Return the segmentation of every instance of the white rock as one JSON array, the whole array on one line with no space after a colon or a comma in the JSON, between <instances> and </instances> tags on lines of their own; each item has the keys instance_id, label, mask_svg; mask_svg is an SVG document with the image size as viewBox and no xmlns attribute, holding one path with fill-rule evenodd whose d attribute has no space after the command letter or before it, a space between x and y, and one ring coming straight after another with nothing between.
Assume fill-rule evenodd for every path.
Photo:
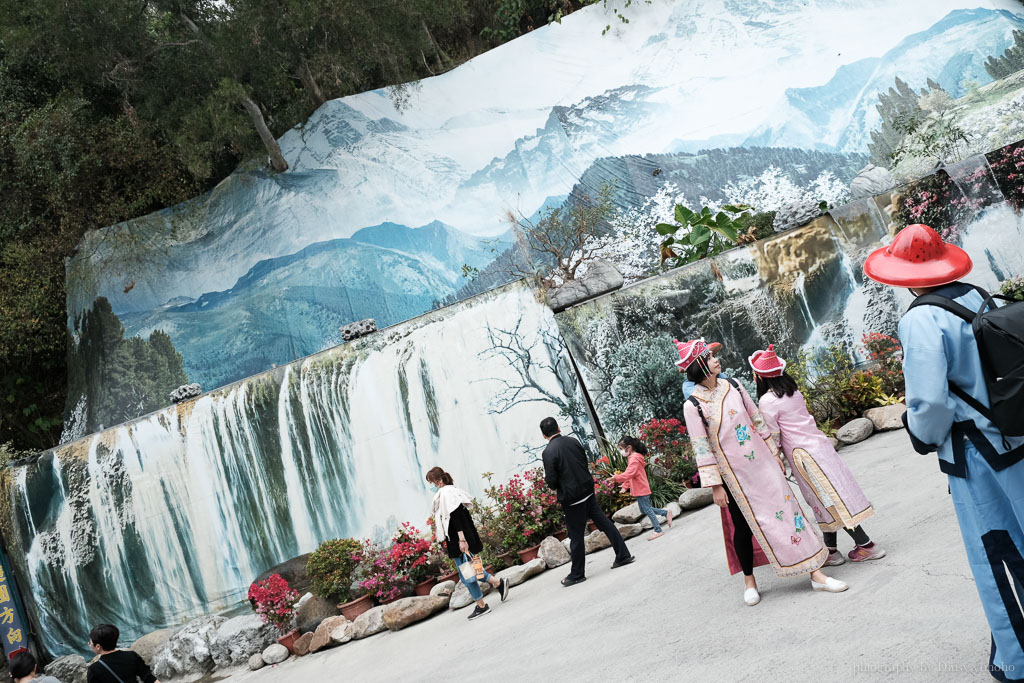
<instances>
[{"instance_id":1,"label":"white rock","mask_svg":"<svg viewBox=\"0 0 1024 683\"><path fill-rule=\"evenodd\" d=\"M340 645L348 642L353 639L355 631L354 622L346 622L346 623L336 627L331 631L330 636L333 643Z\"/></svg>"},{"instance_id":2,"label":"white rock","mask_svg":"<svg viewBox=\"0 0 1024 683\"><path fill-rule=\"evenodd\" d=\"M370 636L383 631L387 628L383 618L383 612L384 606L376 606L359 615L353 622L353 638L358 639Z\"/></svg>"},{"instance_id":3,"label":"white rock","mask_svg":"<svg viewBox=\"0 0 1024 683\"><path fill-rule=\"evenodd\" d=\"M431 596L451 596L456 586L456 581L447 580L436 584L431 588L430 593Z\"/></svg>"},{"instance_id":4,"label":"white rock","mask_svg":"<svg viewBox=\"0 0 1024 683\"><path fill-rule=\"evenodd\" d=\"M275 643L264 649L261 656L265 664L271 665L280 663L284 661L288 658L290 653L286 647L278 643Z\"/></svg>"},{"instance_id":5,"label":"white rock","mask_svg":"<svg viewBox=\"0 0 1024 683\"><path fill-rule=\"evenodd\" d=\"M906 412L907 408L904 402L892 405L868 409L864 413L864 417L870 420L877 431L889 431L903 428L902 416Z\"/></svg>"},{"instance_id":6,"label":"white rock","mask_svg":"<svg viewBox=\"0 0 1024 683\"><path fill-rule=\"evenodd\" d=\"M864 418L856 418L845 424L837 431L836 435L841 444L848 445L857 443L866 439L874 432L874 425L870 419Z\"/></svg>"},{"instance_id":7,"label":"white rock","mask_svg":"<svg viewBox=\"0 0 1024 683\"><path fill-rule=\"evenodd\" d=\"M649 517L645 515L640 523L642 530L648 530L653 529L653 525ZM660 524L664 530L667 520L667 516L657 515L656 516Z\"/></svg>"},{"instance_id":8,"label":"white rock","mask_svg":"<svg viewBox=\"0 0 1024 683\"><path fill-rule=\"evenodd\" d=\"M612 516L612 521L617 523L628 524L636 523L644 516L641 512L638 503L633 503L615 512Z\"/></svg>"},{"instance_id":9,"label":"white rock","mask_svg":"<svg viewBox=\"0 0 1024 683\"><path fill-rule=\"evenodd\" d=\"M676 501L672 501L665 505L665 509L671 512L674 519L678 519L681 515L682 511L681 507Z\"/></svg>"},{"instance_id":10,"label":"white rock","mask_svg":"<svg viewBox=\"0 0 1024 683\"><path fill-rule=\"evenodd\" d=\"M538 574L543 572L547 567L546 561L539 556L526 564L509 567L494 575L500 579L507 579L510 586L515 586Z\"/></svg>"},{"instance_id":11,"label":"white rock","mask_svg":"<svg viewBox=\"0 0 1024 683\"><path fill-rule=\"evenodd\" d=\"M248 661L248 668L254 671L259 669L265 666L265 662L263 658L262 653L256 653L251 656Z\"/></svg>"},{"instance_id":12,"label":"white rock","mask_svg":"<svg viewBox=\"0 0 1024 683\"><path fill-rule=\"evenodd\" d=\"M310 592L306 592L295 604L295 609L298 610L304 605L311 599L313 598L313 594Z\"/></svg>"},{"instance_id":13,"label":"white rock","mask_svg":"<svg viewBox=\"0 0 1024 683\"><path fill-rule=\"evenodd\" d=\"M694 488L688 489L681 494L678 500L678 504L682 510L692 510L705 507L713 502L713 490L709 487L704 488Z\"/></svg>"},{"instance_id":14,"label":"white rock","mask_svg":"<svg viewBox=\"0 0 1024 683\"><path fill-rule=\"evenodd\" d=\"M469 592L467 587L460 581L456 586L449 603L450 610L457 610L467 606L475 602ZM489 594L493 587L488 583L483 583L478 583L483 595Z\"/></svg>"},{"instance_id":15,"label":"white rock","mask_svg":"<svg viewBox=\"0 0 1024 683\"><path fill-rule=\"evenodd\" d=\"M563 565L570 562L571 558L568 550L559 539L549 536L544 539L540 545L538 553L538 558L543 559L547 567L551 568Z\"/></svg>"}]
</instances>

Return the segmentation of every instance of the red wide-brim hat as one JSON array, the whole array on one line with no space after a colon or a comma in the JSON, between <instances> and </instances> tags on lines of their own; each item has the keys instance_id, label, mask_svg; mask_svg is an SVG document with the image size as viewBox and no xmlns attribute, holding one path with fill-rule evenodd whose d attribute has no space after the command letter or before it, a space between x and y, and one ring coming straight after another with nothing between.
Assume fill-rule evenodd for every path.
<instances>
[{"instance_id":1,"label":"red wide-brim hat","mask_svg":"<svg viewBox=\"0 0 1024 683\"><path fill-rule=\"evenodd\" d=\"M969 274L973 267L970 256L960 247L944 242L935 230L925 224L914 224L901 230L890 245L876 250L869 255L865 261L862 271L871 279L886 285L911 288L922 287L936 287L954 282Z\"/></svg>"}]
</instances>

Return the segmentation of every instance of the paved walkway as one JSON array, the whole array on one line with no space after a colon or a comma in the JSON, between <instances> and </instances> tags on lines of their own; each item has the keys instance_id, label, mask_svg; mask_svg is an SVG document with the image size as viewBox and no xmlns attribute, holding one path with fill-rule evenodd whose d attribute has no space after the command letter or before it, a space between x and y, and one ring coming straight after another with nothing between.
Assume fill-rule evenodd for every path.
<instances>
[{"instance_id":1,"label":"paved walkway","mask_svg":"<svg viewBox=\"0 0 1024 683\"><path fill-rule=\"evenodd\" d=\"M752 609L742 603L742 578L728 576L718 510L713 506L687 514L661 539L648 543L645 534L628 541L638 562L611 572L612 553L608 549L588 556L586 582L568 589L558 585L567 568L552 569L514 589L506 603L488 595L493 614L468 623L468 609L443 613L399 632L381 634L255 672L237 671L229 680L249 683L333 681L548 680L573 681L673 680L766 681L986 681L990 637L966 559L945 480L932 456L919 456L910 449L904 431L879 435L841 452L878 512L863 526L889 553L883 560L831 568L831 573L852 586L843 594L813 593L807 579L777 579L769 567L755 569L763 600ZM852 541L841 532L840 547L849 551Z\"/></svg>"}]
</instances>

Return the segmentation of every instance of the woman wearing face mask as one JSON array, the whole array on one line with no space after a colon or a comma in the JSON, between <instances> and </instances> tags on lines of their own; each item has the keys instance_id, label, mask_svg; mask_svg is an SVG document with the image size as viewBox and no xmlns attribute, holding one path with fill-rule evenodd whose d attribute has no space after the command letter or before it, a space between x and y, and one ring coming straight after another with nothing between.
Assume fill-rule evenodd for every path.
<instances>
[{"instance_id":1,"label":"woman wearing face mask","mask_svg":"<svg viewBox=\"0 0 1024 683\"><path fill-rule=\"evenodd\" d=\"M735 379L720 379L721 365L702 339L684 343L676 342L681 366L696 386L683 411L699 469L702 486L712 488L715 503L723 509L723 528L727 530L726 508L733 527L733 538L725 537L731 568L735 557L745 579L744 601L748 605L758 605L760 597L753 574L755 541L779 577L788 577L809 574L814 591L842 592L848 585L823 574L820 569L827 559L828 551L805 517L785 477L779 448L749 395Z\"/></svg>"},{"instance_id":2,"label":"woman wearing face mask","mask_svg":"<svg viewBox=\"0 0 1024 683\"><path fill-rule=\"evenodd\" d=\"M454 486L453 478L439 466L428 471L425 478L434 491L433 512L437 540L445 546L447 554L461 570L463 564L471 561L471 555L481 552L483 546L468 508L472 505L472 499L466 492ZM473 574L468 580L460 570L459 575L477 604L468 619L472 620L489 613L490 609L484 600L478 581L486 582L498 590L503 602L507 599L510 587L507 579L500 580L485 571L482 579Z\"/></svg>"}]
</instances>

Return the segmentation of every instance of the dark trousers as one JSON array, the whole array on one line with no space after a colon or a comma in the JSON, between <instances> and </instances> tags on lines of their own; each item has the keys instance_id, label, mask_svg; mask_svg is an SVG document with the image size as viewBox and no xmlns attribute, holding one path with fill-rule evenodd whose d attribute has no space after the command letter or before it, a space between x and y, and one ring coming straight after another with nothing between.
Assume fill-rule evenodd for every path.
<instances>
[{"instance_id":1,"label":"dark trousers","mask_svg":"<svg viewBox=\"0 0 1024 683\"><path fill-rule=\"evenodd\" d=\"M592 520L599 531L603 531L608 537L615 552L616 560L624 560L631 556L625 543L613 522L606 517L598 504L595 495L585 501L576 505L563 504L567 532L570 540L571 570L566 578L573 579L583 578L585 574L585 547L584 538L588 519Z\"/></svg>"},{"instance_id":2,"label":"dark trousers","mask_svg":"<svg viewBox=\"0 0 1024 683\"><path fill-rule=\"evenodd\" d=\"M753 572L754 556L752 531L727 486L728 506L734 528L733 544L737 559L740 564L744 576L751 576Z\"/></svg>"},{"instance_id":3,"label":"dark trousers","mask_svg":"<svg viewBox=\"0 0 1024 683\"><path fill-rule=\"evenodd\" d=\"M869 537L859 524L857 527L852 530L844 528L843 530L853 539L856 545L861 546L866 545L871 542ZM831 550L837 549L837 532L823 532L824 545Z\"/></svg>"}]
</instances>

